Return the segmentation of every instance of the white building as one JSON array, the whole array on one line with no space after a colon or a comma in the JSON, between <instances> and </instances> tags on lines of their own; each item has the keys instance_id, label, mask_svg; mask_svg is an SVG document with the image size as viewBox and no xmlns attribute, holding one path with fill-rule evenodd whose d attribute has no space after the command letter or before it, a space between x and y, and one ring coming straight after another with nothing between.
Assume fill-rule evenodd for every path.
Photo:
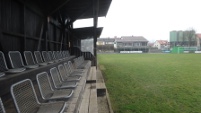
<instances>
[{"instance_id":1,"label":"white building","mask_svg":"<svg viewBox=\"0 0 201 113\"><path fill-rule=\"evenodd\" d=\"M164 50L169 47L168 41L166 40L156 40L153 45L153 47L155 47L159 49Z\"/></svg>"}]
</instances>

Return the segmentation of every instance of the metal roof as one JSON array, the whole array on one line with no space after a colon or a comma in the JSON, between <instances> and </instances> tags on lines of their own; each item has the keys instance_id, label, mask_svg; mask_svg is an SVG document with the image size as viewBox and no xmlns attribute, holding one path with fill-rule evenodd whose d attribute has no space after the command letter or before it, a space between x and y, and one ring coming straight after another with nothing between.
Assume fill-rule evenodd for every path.
<instances>
[{"instance_id":1,"label":"metal roof","mask_svg":"<svg viewBox=\"0 0 201 113\"><path fill-rule=\"evenodd\" d=\"M97 1L96 5L95 2L96 0L20 0L18 1L22 2L28 7L32 9L40 14L42 10L43 15L42 13L41 15L47 16L53 18L54 22L55 23L60 26L62 24L60 23L65 24L66 27L71 24L78 19L94 18L95 16L99 17L106 16L112 0L97 0ZM97 36L99 37L101 33L103 28L88 27L87 28L71 29L73 28L70 29L73 35L78 38L83 39L90 37L93 37L94 33L94 28L97 30ZM97 21L93 21L95 22L95 25L97 25ZM65 22L67 19L68 23L66 24ZM94 11L97 11L97 13L94 13Z\"/></svg>"},{"instance_id":2,"label":"metal roof","mask_svg":"<svg viewBox=\"0 0 201 113\"><path fill-rule=\"evenodd\" d=\"M92 0L72 0L67 3L67 4L62 7L61 11L63 16L70 17L71 20L74 21L78 19L94 18L93 17L93 5ZM105 16L106 16L111 2L111 0L99 0L98 11L98 17Z\"/></svg>"},{"instance_id":3,"label":"metal roof","mask_svg":"<svg viewBox=\"0 0 201 113\"><path fill-rule=\"evenodd\" d=\"M64 19L66 19L70 18L72 22L73 22L78 19L94 18L93 11L93 0L18 0L20 1L27 5L28 7L32 7L36 8L33 10L37 10L36 7L37 7L39 11L40 9L43 11L44 15L50 16L61 17ZM98 17L105 16L106 16L112 0L97 0L98 2L98 7L96 7L98 11ZM34 6L32 5L35 4Z\"/></svg>"},{"instance_id":4,"label":"metal roof","mask_svg":"<svg viewBox=\"0 0 201 113\"><path fill-rule=\"evenodd\" d=\"M86 28L82 28L72 29L71 32L76 38L83 39L91 38L95 35L93 33L95 32L91 32L94 30L94 27L84 27ZM99 27L101 28L96 28L96 33L98 38L100 35L101 35L103 27Z\"/></svg>"},{"instance_id":5,"label":"metal roof","mask_svg":"<svg viewBox=\"0 0 201 113\"><path fill-rule=\"evenodd\" d=\"M98 38L97 41L101 41L110 42L114 42L115 40L115 38Z\"/></svg>"},{"instance_id":6,"label":"metal roof","mask_svg":"<svg viewBox=\"0 0 201 113\"><path fill-rule=\"evenodd\" d=\"M123 36L120 38L116 38L115 42L147 42L149 41L142 36Z\"/></svg>"}]
</instances>

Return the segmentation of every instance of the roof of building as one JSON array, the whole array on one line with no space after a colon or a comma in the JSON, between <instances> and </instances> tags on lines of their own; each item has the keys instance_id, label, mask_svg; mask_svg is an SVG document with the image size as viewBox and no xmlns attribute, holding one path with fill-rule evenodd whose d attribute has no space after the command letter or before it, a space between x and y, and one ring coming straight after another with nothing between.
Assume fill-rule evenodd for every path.
<instances>
[{"instance_id":1,"label":"roof of building","mask_svg":"<svg viewBox=\"0 0 201 113\"><path fill-rule=\"evenodd\" d=\"M146 45L152 47L154 44L155 43L151 42Z\"/></svg>"},{"instance_id":2,"label":"roof of building","mask_svg":"<svg viewBox=\"0 0 201 113\"><path fill-rule=\"evenodd\" d=\"M168 43L168 41L166 40L157 40L155 41L162 45L167 45Z\"/></svg>"},{"instance_id":3,"label":"roof of building","mask_svg":"<svg viewBox=\"0 0 201 113\"><path fill-rule=\"evenodd\" d=\"M119 42L147 42L149 41L142 36L123 36L120 38L116 38L116 40L114 41Z\"/></svg>"},{"instance_id":4,"label":"roof of building","mask_svg":"<svg viewBox=\"0 0 201 113\"><path fill-rule=\"evenodd\" d=\"M115 40L115 38L98 38L97 41L101 41L110 42L114 42Z\"/></svg>"},{"instance_id":5,"label":"roof of building","mask_svg":"<svg viewBox=\"0 0 201 113\"><path fill-rule=\"evenodd\" d=\"M201 33L195 35L197 36L197 37L201 39Z\"/></svg>"}]
</instances>

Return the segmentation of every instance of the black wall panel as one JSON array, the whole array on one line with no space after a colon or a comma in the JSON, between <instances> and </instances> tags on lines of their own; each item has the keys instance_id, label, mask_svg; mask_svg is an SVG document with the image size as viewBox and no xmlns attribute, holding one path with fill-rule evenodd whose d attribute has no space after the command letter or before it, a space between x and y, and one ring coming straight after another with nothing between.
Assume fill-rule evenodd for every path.
<instances>
[{"instance_id":1,"label":"black wall panel","mask_svg":"<svg viewBox=\"0 0 201 113\"><path fill-rule=\"evenodd\" d=\"M40 36L40 33L42 25L42 17L41 17L29 9L27 7L25 10L25 21L24 19L25 23L25 34L29 36L38 37Z\"/></svg>"}]
</instances>

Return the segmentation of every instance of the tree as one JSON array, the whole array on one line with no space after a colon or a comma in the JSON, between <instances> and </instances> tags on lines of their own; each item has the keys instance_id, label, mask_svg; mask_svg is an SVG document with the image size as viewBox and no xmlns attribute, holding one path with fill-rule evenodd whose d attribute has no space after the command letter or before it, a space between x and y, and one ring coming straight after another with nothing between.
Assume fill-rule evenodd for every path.
<instances>
[{"instance_id":1,"label":"tree","mask_svg":"<svg viewBox=\"0 0 201 113\"><path fill-rule=\"evenodd\" d=\"M195 37L196 31L192 28L190 29L185 31L184 34L184 38L185 36L188 40L188 45L189 47L192 46L192 42L196 40L194 39Z\"/></svg>"}]
</instances>

